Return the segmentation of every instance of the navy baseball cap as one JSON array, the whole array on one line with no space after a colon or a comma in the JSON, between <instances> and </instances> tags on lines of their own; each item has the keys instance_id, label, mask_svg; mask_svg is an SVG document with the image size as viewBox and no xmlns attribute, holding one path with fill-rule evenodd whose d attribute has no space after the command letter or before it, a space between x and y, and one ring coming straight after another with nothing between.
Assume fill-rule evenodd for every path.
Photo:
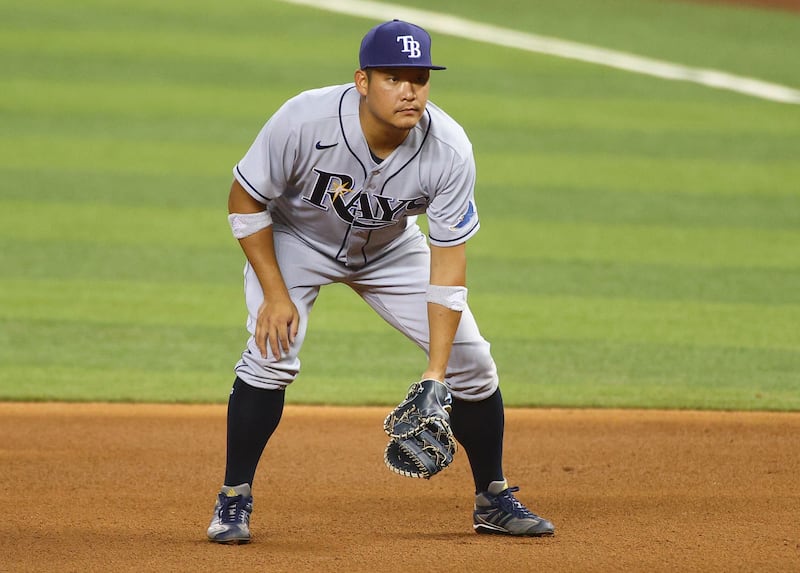
<instances>
[{"instance_id":1,"label":"navy baseball cap","mask_svg":"<svg viewBox=\"0 0 800 573\"><path fill-rule=\"evenodd\" d=\"M372 28L364 37L362 41L359 56L361 69L401 67L414 68L424 68L444 71L445 67L433 65L431 61L431 39L428 33L420 27L413 24L395 19Z\"/></svg>"}]
</instances>

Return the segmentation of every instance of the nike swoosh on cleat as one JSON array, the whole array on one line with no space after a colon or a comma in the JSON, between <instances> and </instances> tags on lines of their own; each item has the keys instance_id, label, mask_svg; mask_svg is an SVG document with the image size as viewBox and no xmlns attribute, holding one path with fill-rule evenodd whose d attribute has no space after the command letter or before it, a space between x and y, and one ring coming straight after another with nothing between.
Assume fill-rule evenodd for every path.
<instances>
[{"instance_id":1,"label":"nike swoosh on cleat","mask_svg":"<svg viewBox=\"0 0 800 573\"><path fill-rule=\"evenodd\" d=\"M317 141L315 145L316 150L321 150L328 149L334 147L338 145L338 142L333 144L327 145L323 145L321 141Z\"/></svg>"}]
</instances>

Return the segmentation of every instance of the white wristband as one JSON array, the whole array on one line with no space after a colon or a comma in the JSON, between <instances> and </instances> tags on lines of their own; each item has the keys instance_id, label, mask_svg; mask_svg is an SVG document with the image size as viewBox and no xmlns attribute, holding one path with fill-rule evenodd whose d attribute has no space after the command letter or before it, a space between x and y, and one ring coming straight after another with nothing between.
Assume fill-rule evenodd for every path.
<instances>
[{"instance_id":1,"label":"white wristband","mask_svg":"<svg viewBox=\"0 0 800 573\"><path fill-rule=\"evenodd\" d=\"M430 284L427 289L426 296L427 302L438 304L455 311L462 311L466 308L467 300L467 288L463 286L443 286Z\"/></svg>"},{"instance_id":2,"label":"white wristband","mask_svg":"<svg viewBox=\"0 0 800 573\"><path fill-rule=\"evenodd\" d=\"M234 238L241 239L247 237L271 225L272 221L271 216L268 209L260 212L247 214L233 213L229 214L228 218Z\"/></svg>"}]
</instances>

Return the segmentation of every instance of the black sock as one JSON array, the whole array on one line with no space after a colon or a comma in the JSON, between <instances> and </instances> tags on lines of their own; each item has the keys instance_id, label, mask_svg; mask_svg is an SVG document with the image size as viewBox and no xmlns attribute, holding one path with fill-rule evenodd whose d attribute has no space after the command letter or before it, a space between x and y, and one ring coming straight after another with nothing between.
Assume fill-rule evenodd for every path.
<instances>
[{"instance_id":1,"label":"black sock","mask_svg":"<svg viewBox=\"0 0 800 573\"><path fill-rule=\"evenodd\" d=\"M250 386L237 377L234 382L228 405L227 416L227 456L225 478L225 485L234 486L246 483L252 485L257 465L267 442L277 427L283 411L285 392L281 390L267 390Z\"/></svg>"},{"instance_id":2,"label":"black sock","mask_svg":"<svg viewBox=\"0 0 800 573\"><path fill-rule=\"evenodd\" d=\"M499 388L494 394L485 400L475 402L453 399L451 415L451 427L455 436L467 454L471 467L477 493L487 491L490 482L504 479L502 464L502 454L504 427L504 410L501 392Z\"/></svg>"}]
</instances>

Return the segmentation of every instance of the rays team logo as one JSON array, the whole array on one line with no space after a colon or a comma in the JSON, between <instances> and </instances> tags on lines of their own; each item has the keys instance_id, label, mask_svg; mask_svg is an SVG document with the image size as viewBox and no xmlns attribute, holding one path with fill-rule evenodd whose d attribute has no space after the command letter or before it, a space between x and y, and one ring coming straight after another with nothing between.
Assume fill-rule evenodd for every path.
<instances>
[{"instance_id":1,"label":"rays team logo","mask_svg":"<svg viewBox=\"0 0 800 573\"><path fill-rule=\"evenodd\" d=\"M417 58L421 57L420 42L415 40L412 35L407 35L403 36L397 36L396 41L398 43L402 42L403 46L401 52L408 54L408 58Z\"/></svg>"},{"instance_id":2,"label":"rays team logo","mask_svg":"<svg viewBox=\"0 0 800 573\"><path fill-rule=\"evenodd\" d=\"M427 202L424 197L405 199L366 193L362 190L355 190L353 178L345 174L330 173L314 168L317 177L314 187L310 195L302 197L303 201L322 211L328 211L331 207L336 216L344 222L354 227L364 229L377 229L393 225L407 215L423 213L427 206Z\"/></svg>"},{"instance_id":3,"label":"rays team logo","mask_svg":"<svg viewBox=\"0 0 800 573\"><path fill-rule=\"evenodd\" d=\"M456 232L470 224L470 221L474 218L476 210L474 204L472 200L470 200L467 209L465 213L461 215L455 224L449 227L450 231Z\"/></svg>"}]
</instances>

